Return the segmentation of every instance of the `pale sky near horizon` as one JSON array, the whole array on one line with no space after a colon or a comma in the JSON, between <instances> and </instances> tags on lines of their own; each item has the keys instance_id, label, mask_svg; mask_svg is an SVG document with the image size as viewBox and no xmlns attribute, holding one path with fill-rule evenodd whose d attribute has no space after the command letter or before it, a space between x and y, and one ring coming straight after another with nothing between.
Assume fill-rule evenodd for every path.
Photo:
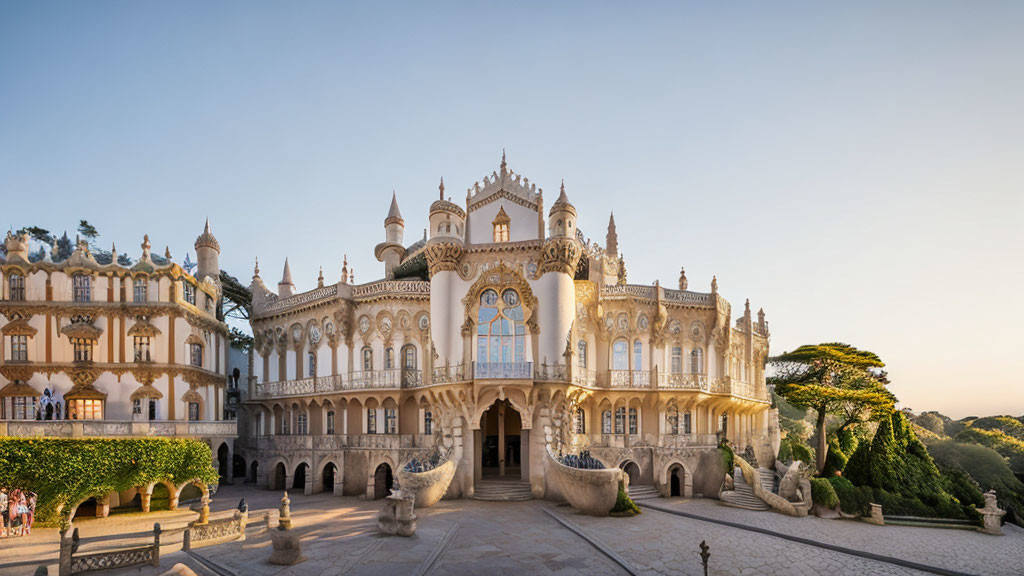
<instances>
[{"instance_id":1,"label":"pale sky near horizon","mask_svg":"<svg viewBox=\"0 0 1024 576\"><path fill-rule=\"evenodd\" d=\"M754 311L763 306L771 325L773 354L820 341L844 341L882 356L902 406L962 416L1024 412L1024 360L1020 332L1024 322L1024 65L1024 2L521 3L39 2L0 0L0 221L5 229L31 225L72 233L82 217L101 230L101 242L137 258L143 233L182 259L208 216L222 247L221 266L246 282L258 255L266 284L275 286L287 255L299 290L313 288L321 264L328 281L337 281L345 253L359 283L382 277L384 267L373 258L393 188L406 221L406 243L420 238L441 176L452 199L462 203L466 188L496 169L505 147L510 167L542 186L549 206L563 177L584 234L602 242L610 210L614 212L631 283L676 285L680 265L686 267L691 289L708 291L714 273L736 316L749 296Z\"/></svg>"}]
</instances>

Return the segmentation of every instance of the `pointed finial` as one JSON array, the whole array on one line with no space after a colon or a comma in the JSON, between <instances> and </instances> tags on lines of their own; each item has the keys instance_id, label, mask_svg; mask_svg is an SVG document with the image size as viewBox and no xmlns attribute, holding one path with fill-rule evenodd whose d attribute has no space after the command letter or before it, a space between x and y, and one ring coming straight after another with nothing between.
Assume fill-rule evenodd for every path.
<instances>
[{"instance_id":1,"label":"pointed finial","mask_svg":"<svg viewBox=\"0 0 1024 576\"><path fill-rule=\"evenodd\" d=\"M563 195L565 192L565 190L564 177L561 181L560 193L561 192Z\"/></svg>"},{"instance_id":2,"label":"pointed finial","mask_svg":"<svg viewBox=\"0 0 1024 576\"><path fill-rule=\"evenodd\" d=\"M112 248L111 250L112 254L116 255L117 251L116 247L116 243L112 242Z\"/></svg>"},{"instance_id":3,"label":"pointed finial","mask_svg":"<svg viewBox=\"0 0 1024 576\"><path fill-rule=\"evenodd\" d=\"M748 297L745 302L745 316L750 316L750 301Z\"/></svg>"},{"instance_id":4,"label":"pointed finial","mask_svg":"<svg viewBox=\"0 0 1024 576\"><path fill-rule=\"evenodd\" d=\"M681 268L680 272L679 283L679 290L683 291L687 290L688 282L685 271L685 268Z\"/></svg>"},{"instance_id":5,"label":"pointed finial","mask_svg":"<svg viewBox=\"0 0 1024 576\"><path fill-rule=\"evenodd\" d=\"M260 272L258 260L258 255L255 259L253 278L259 278L260 274Z\"/></svg>"},{"instance_id":6,"label":"pointed finial","mask_svg":"<svg viewBox=\"0 0 1024 576\"><path fill-rule=\"evenodd\" d=\"M711 284L712 294L717 294L718 290L718 287L717 276L713 276L712 282Z\"/></svg>"},{"instance_id":7,"label":"pointed finial","mask_svg":"<svg viewBox=\"0 0 1024 576\"><path fill-rule=\"evenodd\" d=\"M324 277L322 267L322 265L319 270L318 283L318 287L321 288L324 286Z\"/></svg>"},{"instance_id":8,"label":"pointed finial","mask_svg":"<svg viewBox=\"0 0 1024 576\"><path fill-rule=\"evenodd\" d=\"M348 283L348 272L349 274L347 259L347 254L345 254L343 260L343 265L341 273L341 283Z\"/></svg>"},{"instance_id":9,"label":"pointed finial","mask_svg":"<svg viewBox=\"0 0 1024 576\"><path fill-rule=\"evenodd\" d=\"M439 190L440 200L444 201L444 190L445 190L443 178L442 176L440 180Z\"/></svg>"},{"instance_id":10,"label":"pointed finial","mask_svg":"<svg viewBox=\"0 0 1024 576\"><path fill-rule=\"evenodd\" d=\"M209 224L209 219L207 216L204 229L204 233L207 234L211 234L210 223Z\"/></svg>"},{"instance_id":11,"label":"pointed finial","mask_svg":"<svg viewBox=\"0 0 1024 576\"><path fill-rule=\"evenodd\" d=\"M172 258L171 253L169 249L169 245L165 245L165 255L164 255L167 260L171 260Z\"/></svg>"},{"instance_id":12,"label":"pointed finial","mask_svg":"<svg viewBox=\"0 0 1024 576\"><path fill-rule=\"evenodd\" d=\"M501 175L503 176L507 173L507 169L506 154L504 147L502 153L502 158L500 167Z\"/></svg>"}]
</instances>

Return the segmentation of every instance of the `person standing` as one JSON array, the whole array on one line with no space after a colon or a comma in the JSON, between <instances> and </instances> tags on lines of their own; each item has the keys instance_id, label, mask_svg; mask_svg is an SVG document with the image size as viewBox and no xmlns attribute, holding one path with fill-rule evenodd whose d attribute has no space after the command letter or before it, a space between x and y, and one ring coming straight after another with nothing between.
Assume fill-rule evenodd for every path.
<instances>
[{"instance_id":1,"label":"person standing","mask_svg":"<svg viewBox=\"0 0 1024 576\"><path fill-rule=\"evenodd\" d=\"M18 522L18 503L20 499L20 491L17 489L13 489L8 498L8 506L9 536L13 537L17 535L15 531L16 525Z\"/></svg>"},{"instance_id":2,"label":"person standing","mask_svg":"<svg viewBox=\"0 0 1024 576\"><path fill-rule=\"evenodd\" d=\"M33 492L29 492L27 507L28 512L27 513L26 534L31 534L31 529L34 522L34 513L36 508L38 495Z\"/></svg>"},{"instance_id":3,"label":"person standing","mask_svg":"<svg viewBox=\"0 0 1024 576\"><path fill-rule=\"evenodd\" d=\"M19 501L17 510L20 520L20 524L19 535L25 535L28 521L28 508L26 495L26 491L19 491Z\"/></svg>"},{"instance_id":4,"label":"person standing","mask_svg":"<svg viewBox=\"0 0 1024 576\"><path fill-rule=\"evenodd\" d=\"M8 538L8 518L9 514L8 509L8 496L5 488L0 488L0 537Z\"/></svg>"}]
</instances>

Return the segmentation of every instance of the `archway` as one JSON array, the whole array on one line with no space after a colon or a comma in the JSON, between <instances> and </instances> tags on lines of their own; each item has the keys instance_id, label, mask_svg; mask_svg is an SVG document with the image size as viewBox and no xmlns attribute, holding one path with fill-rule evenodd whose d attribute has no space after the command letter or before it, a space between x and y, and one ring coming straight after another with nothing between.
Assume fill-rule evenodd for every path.
<instances>
[{"instance_id":1,"label":"archway","mask_svg":"<svg viewBox=\"0 0 1024 576\"><path fill-rule=\"evenodd\" d=\"M307 471L309 466L305 463L301 463L296 468L293 480L292 489L298 491L303 491L305 488Z\"/></svg>"},{"instance_id":2,"label":"archway","mask_svg":"<svg viewBox=\"0 0 1024 576\"><path fill-rule=\"evenodd\" d=\"M322 490L325 492L333 493L334 491L335 480L337 472L336 466L332 463L328 463L323 469L322 478Z\"/></svg>"},{"instance_id":3,"label":"archway","mask_svg":"<svg viewBox=\"0 0 1024 576\"><path fill-rule=\"evenodd\" d=\"M221 482L224 482L227 478L229 462L230 462L229 453L230 451L226 442L220 444L217 450L218 470Z\"/></svg>"},{"instance_id":4,"label":"archway","mask_svg":"<svg viewBox=\"0 0 1024 576\"><path fill-rule=\"evenodd\" d=\"M237 479L243 479L245 482L246 472L246 464L245 459L241 456L236 453L233 457L233 477Z\"/></svg>"},{"instance_id":5,"label":"archway","mask_svg":"<svg viewBox=\"0 0 1024 576\"><path fill-rule=\"evenodd\" d=\"M376 469L374 473L374 499L379 499L387 497L390 493L393 485L393 474L390 465L386 463L381 463Z\"/></svg>"},{"instance_id":6,"label":"archway","mask_svg":"<svg viewBox=\"0 0 1024 576\"><path fill-rule=\"evenodd\" d=\"M82 502L76 509L72 518L72 520L88 517L96 517L98 509L99 508L97 498L93 497Z\"/></svg>"},{"instance_id":7,"label":"archway","mask_svg":"<svg viewBox=\"0 0 1024 576\"><path fill-rule=\"evenodd\" d=\"M522 473L521 465L522 451L522 420L519 412L505 399L497 401L482 414L480 424L481 438L479 456L481 475L485 476L521 478Z\"/></svg>"},{"instance_id":8,"label":"archway","mask_svg":"<svg viewBox=\"0 0 1024 576\"><path fill-rule=\"evenodd\" d=\"M269 488L273 490L281 490L286 488L286 469L283 462L279 462L275 467L273 477L273 483Z\"/></svg>"},{"instance_id":9,"label":"archway","mask_svg":"<svg viewBox=\"0 0 1024 576\"><path fill-rule=\"evenodd\" d=\"M630 487L639 484L641 473L638 465L631 460L622 463L621 468L626 473L629 478Z\"/></svg>"},{"instance_id":10,"label":"archway","mask_svg":"<svg viewBox=\"0 0 1024 576\"><path fill-rule=\"evenodd\" d=\"M168 485L162 482L158 482L153 486L150 501L150 511L169 510L172 496L172 490Z\"/></svg>"},{"instance_id":11,"label":"archway","mask_svg":"<svg viewBox=\"0 0 1024 576\"><path fill-rule=\"evenodd\" d=\"M675 464L669 470L670 496L674 497L683 496L684 494L685 478L685 470L681 465Z\"/></svg>"},{"instance_id":12,"label":"archway","mask_svg":"<svg viewBox=\"0 0 1024 576\"><path fill-rule=\"evenodd\" d=\"M258 461L254 460L250 466L250 473L249 482L254 483L254 484L258 482Z\"/></svg>"}]
</instances>

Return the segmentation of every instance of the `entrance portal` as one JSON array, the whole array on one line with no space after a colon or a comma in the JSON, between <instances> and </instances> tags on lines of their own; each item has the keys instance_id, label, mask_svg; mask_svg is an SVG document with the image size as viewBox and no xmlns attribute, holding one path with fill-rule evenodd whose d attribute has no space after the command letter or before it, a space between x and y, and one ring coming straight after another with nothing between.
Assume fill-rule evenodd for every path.
<instances>
[{"instance_id":1,"label":"entrance portal","mask_svg":"<svg viewBox=\"0 0 1024 576\"><path fill-rule=\"evenodd\" d=\"M522 421L520 415L507 400L498 400L481 416L481 443L480 452L481 472L483 476L520 478L522 462Z\"/></svg>"}]
</instances>

